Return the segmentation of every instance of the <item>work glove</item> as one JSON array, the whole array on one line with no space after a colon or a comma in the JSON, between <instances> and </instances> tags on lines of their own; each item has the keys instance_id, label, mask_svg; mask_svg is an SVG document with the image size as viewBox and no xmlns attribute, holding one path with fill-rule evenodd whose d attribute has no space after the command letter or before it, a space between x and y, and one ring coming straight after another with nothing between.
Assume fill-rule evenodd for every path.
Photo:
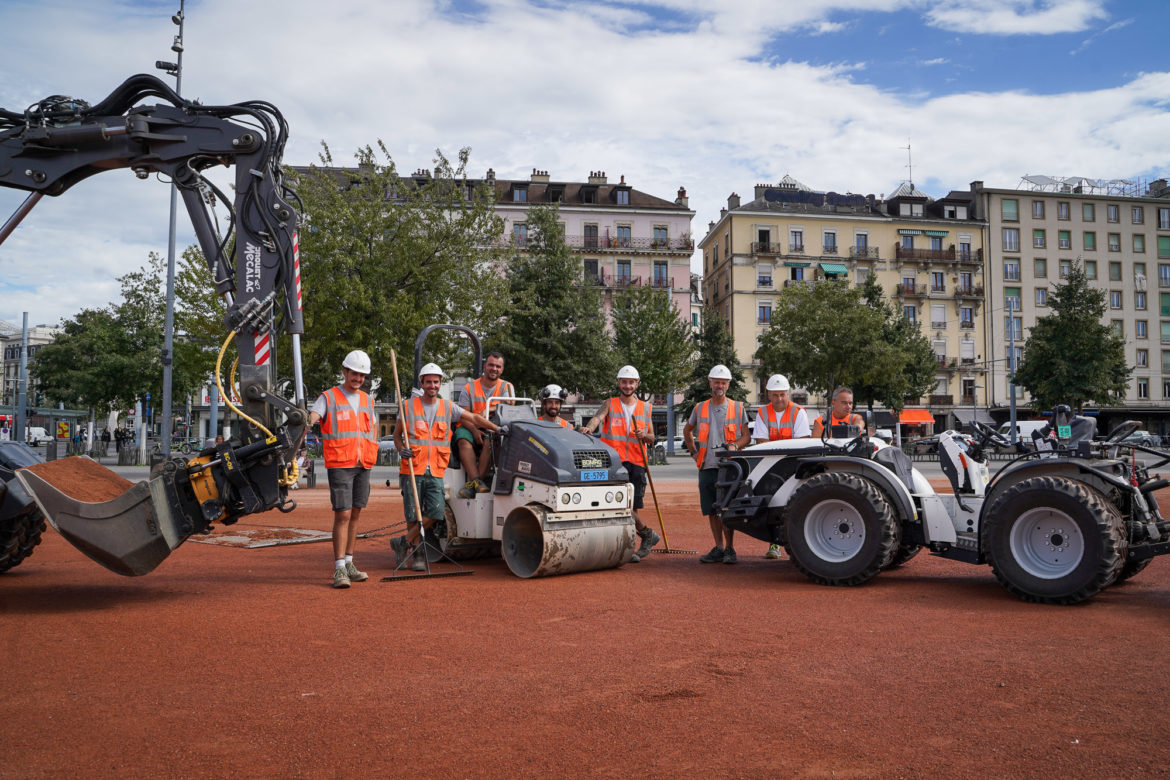
<instances>
[{"instance_id":1,"label":"work glove","mask_svg":"<svg viewBox=\"0 0 1170 780\"><path fill-rule=\"evenodd\" d=\"M509 435L510 429L508 425L501 425L497 428L496 433L502 437Z\"/></svg>"},{"instance_id":2,"label":"work glove","mask_svg":"<svg viewBox=\"0 0 1170 780\"><path fill-rule=\"evenodd\" d=\"M401 460L408 460L412 459L414 453L412 448L406 447L398 450L398 454Z\"/></svg>"}]
</instances>

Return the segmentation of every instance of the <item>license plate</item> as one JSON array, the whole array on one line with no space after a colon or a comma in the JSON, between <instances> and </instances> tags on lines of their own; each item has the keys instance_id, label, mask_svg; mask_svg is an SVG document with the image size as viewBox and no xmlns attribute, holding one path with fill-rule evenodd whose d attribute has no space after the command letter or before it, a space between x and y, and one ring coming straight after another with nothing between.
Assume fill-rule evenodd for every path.
<instances>
[{"instance_id":1,"label":"license plate","mask_svg":"<svg viewBox=\"0 0 1170 780\"><path fill-rule=\"evenodd\" d=\"M608 470L590 470L588 471L581 471L581 479L584 481L604 481L608 479Z\"/></svg>"}]
</instances>

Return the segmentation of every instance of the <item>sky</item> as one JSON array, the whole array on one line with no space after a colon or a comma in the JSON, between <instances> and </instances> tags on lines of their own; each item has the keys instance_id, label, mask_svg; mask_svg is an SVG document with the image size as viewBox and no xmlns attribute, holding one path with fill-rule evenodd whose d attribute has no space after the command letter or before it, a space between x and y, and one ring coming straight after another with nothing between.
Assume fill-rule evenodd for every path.
<instances>
[{"instance_id":1,"label":"sky","mask_svg":"<svg viewBox=\"0 0 1170 780\"><path fill-rule=\"evenodd\" d=\"M285 163L315 163L325 142L339 164L350 164L357 148L383 140L403 173L431 167L436 148L453 158L460 147L470 147L472 177L494 169L498 178L525 178L537 167L556 180L580 182L596 169L667 200L685 186L695 213L691 232L700 239L733 191L750 199L754 185L790 175L816 190L883 195L908 179L935 198L978 179L993 187L1016 187L1027 174L1145 181L1170 176L1170 67L1162 38L1170 20L1170 2L1139 0L672 0L280 0L187 0L182 94L212 105L262 99L279 106L292 128ZM169 186L119 170L101 174L39 204L0 249L0 321L49 325L119 299L117 277L144 266L151 251L167 254ZM131 74L154 71L155 60L170 60L177 0L0 0L0 107L18 111L49 95L65 94L97 103ZM0 187L0 223L25 199L24 191ZM180 203L178 250L196 241Z\"/></svg>"}]
</instances>

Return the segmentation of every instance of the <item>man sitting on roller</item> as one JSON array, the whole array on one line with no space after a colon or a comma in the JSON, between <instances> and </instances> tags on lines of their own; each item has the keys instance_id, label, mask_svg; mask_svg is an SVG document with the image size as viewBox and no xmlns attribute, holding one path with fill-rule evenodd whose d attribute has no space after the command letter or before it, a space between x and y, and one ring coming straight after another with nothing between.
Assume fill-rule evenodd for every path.
<instances>
[{"instance_id":1,"label":"man sitting on roller","mask_svg":"<svg viewBox=\"0 0 1170 780\"><path fill-rule=\"evenodd\" d=\"M490 487L485 477L491 466L490 447L484 447L482 431L475 427L461 423L455 433L454 440L460 462L465 472L467 480L465 485L459 492L460 497L471 498L478 492L487 492ZM488 399L496 397L515 397L515 391L511 383L501 379L504 363L503 355L494 351L486 356L482 376L466 384L459 394L458 404L461 408L481 416L487 416Z\"/></svg>"},{"instance_id":2,"label":"man sitting on roller","mask_svg":"<svg viewBox=\"0 0 1170 780\"><path fill-rule=\"evenodd\" d=\"M539 420L556 423L565 428L572 428L571 423L559 415L563 402L567 396L567 391L558 385L550 384L543 388L538 395L540 410Z\"/></svg>"}]
</instances>

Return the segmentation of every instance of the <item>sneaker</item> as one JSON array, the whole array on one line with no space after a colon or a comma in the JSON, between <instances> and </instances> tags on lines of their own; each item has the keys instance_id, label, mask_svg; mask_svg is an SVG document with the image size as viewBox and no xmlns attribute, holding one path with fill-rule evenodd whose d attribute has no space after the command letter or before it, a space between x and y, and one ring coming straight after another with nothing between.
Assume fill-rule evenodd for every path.
<instances>
[{"instance_id":1,"label":"sneaker","mask_svg":"<svg viewBox=\"0 0 1170 780\"><path fill-rule=\"evenodd\" d=\"M699 560L702 563L717 563L723 561L725 553L723 549L718 547L713 547L710 552L700 557Z\"/></svg>"},{"instance_id":2,"label":"sneaker","mask_svg":"<svg viewBox=\"0 0 1170 780\"><path fill-rule=\"evenodd\" d=\"M368 575L362 571L358 570L352 562L347 562L345 568L347 576L351 582L362 582L368 580Z\"/></svg>"},{"instance_id":3,"label":"sneaker","mask_svg":"<svg viewBox=\"0 0 1170 780\"><path fill-rule=\"evenodd\" d=\"M775 543L770 545L768 550L764 557L767 559L778 559L782 557L782 549L780 545Z\"/></svg>"},{"instance_id":4,"label":"sneaker","mask_svg":"<svg viewBox=\"0 0 1170 780\"><path fill-rule=\"evenodd\" d=\"M477 481L477 493L486 493L490 491L490 479L484 478Z\"/></svg>"},{"instance_id":5,"label":"sneaker","mask_svg":"<svg viewBox=\"0 0 1170 780\"><path fill-rule=\"evenodd\" d=\"M736 553L732 547L728 546L723 552L722 562L725 564L733 564L737 563L737 557Z\"/></svg>"},{"instance_id":6,"label":"sneaker","mask_svg":"<svg viewBox=\"0 0 1170 780\"><path fill-rule=\"evenodd\" d=\"M395 554L395 564L396 568L401 567L405 560L408 553L408 547L405 536L398 536L391 539L390 544Z\"/></svg>"},{"instance_id":7,"label":"sneaker","mask_svg":"<svg viewBox=\"0 0 1170 780\"><path fill-rule=\"evenodd\" d=\"M650 554L651 550L661 539L658 534L648 527L645 527L643 533L639 534L642 540L640 545L634 554L640 559L644 558Z\"/></svg>"},{"instance_id":8,"label":"sneaker","mask_svg":"<svg viewBox=\"0 0 1170 780\"><path fill-rule=\"evenodd\" d=\"M333 578L333 587L340 589L349 588L351 583L345 567L342 568L335 568Z\"/></svg>"},{"instance_id":9,"label":"sneaker","mask_svg":"<svg viewBox=\"0 0 1170 780\"><path fill-rule=\"evenodd\" d=\"M466 499L470 499L474 498L480 485L479 480L475 480L474 479L466 482L463 488L458 491L458 497Z\"/></svg>"}]
</instances>

